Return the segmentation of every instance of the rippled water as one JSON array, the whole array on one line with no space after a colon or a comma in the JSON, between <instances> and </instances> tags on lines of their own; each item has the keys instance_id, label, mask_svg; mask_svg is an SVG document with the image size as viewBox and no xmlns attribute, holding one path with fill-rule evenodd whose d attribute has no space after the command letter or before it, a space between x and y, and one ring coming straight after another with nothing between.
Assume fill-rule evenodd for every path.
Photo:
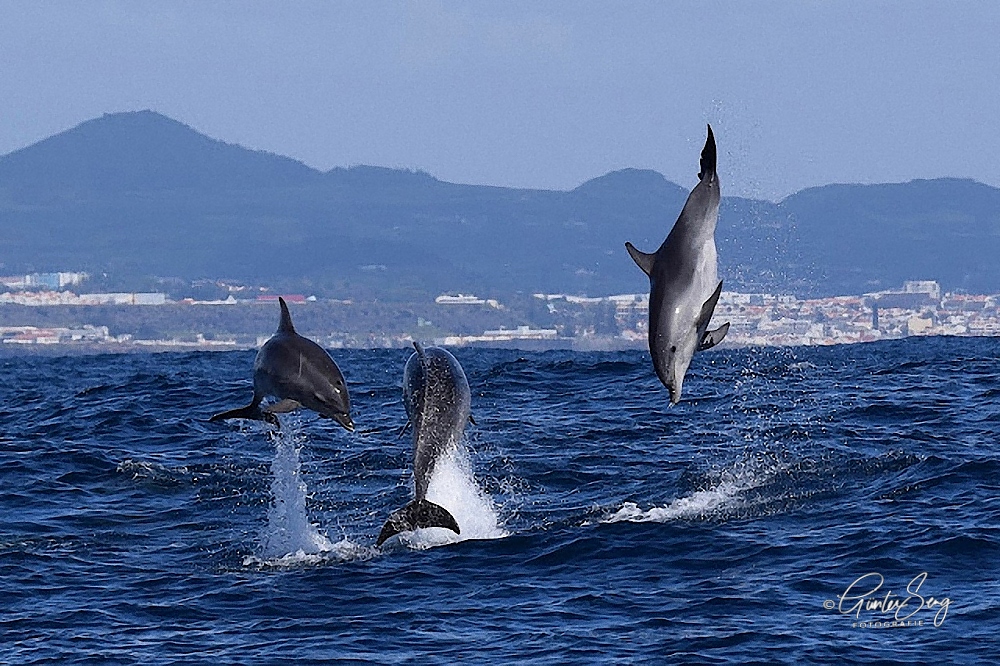
<instances>
[{"instance_id":1,"label":"rippled water","mask_svg":"<svg viewBox=\"0 0 1000 666\"><path fill-rule=\"evenodd\" d=\"M778 663L901 660L1000 661L995 631L1000 613L1000 340L937 338L826 348L714 350L696 357L680 404L671 409L645 354L455 350L472 384L474 418L465 450L438 469L430 497L454 511L463 536L432 528L373 546L384 519L410 499L410 438L396 438L405 420L399 383L408 351L336 351L355 404L356 434L306 413L284 417L280 434L261 425L207 424L211 413L246 403L253 353L134 355L0 360L0 663L235 663L337 661ZM855 605L847 586L869 573L885 582L866 599L910 600L900 613L916 626L883 626L894 614ZM868 592L878 580L870 575L852 593Z\"/></svg>"}]
</instances>

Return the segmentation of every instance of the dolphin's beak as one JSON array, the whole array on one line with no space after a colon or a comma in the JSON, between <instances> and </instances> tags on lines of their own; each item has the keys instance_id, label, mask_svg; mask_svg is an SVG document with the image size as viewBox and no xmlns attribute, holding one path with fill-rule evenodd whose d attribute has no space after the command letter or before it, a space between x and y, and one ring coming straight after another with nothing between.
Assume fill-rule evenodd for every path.
<instances>
[{"instance_id":1,"label":"dolphin's beak","mask_svg":"<svg viewBox=\"0 0 1000 666\"><path fill-rule=\"evenodd\" d=\"M679 388L672 384L667 386L669 392L670 398L670 405L673 406L679 402L681 397L681 393Z\"/></svg>"},{"instance_id":2,"label":"dolphin's beak","mask_svg":"<svg viewBox=\"0 0 1000 666\"><path fill-rule=\"evenodd\" d=\"M337 422L350 432L352 432L356 429L354 423L349 414L343 413L338 413L331 416L331 418Z\"/></svg>"}]
</instances>

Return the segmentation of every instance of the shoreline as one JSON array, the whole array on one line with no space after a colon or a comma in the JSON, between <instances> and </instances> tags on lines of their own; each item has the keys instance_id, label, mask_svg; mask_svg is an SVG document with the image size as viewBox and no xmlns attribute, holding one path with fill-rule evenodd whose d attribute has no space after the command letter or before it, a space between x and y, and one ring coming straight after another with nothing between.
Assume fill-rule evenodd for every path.
<instances>
[{"instance_id":1,"label":"shoreline","mask_svg":"<svg viewBox=\"0 0 1000 666\"><path fill-rule=\"evenodd\" d=\"M143 344L127 343L100 343L96 344L80 343L0 345L0 359L31 357L60 357L137 354L160 354L202 352L219 353L223 352L254 351L260 348L253 345L220 343L206 344L165 341L143 341ZM458 345L449 345L437 340L430 340L433 344L451 349L491 349L541 352L546 351L601 352L647 351L646 341L607 339L572 339L481 342ZM814 343L749 343L724 341L717 349L824 347L870 344L914 338L957 338L982 339L1000 336L978 335L929 334L846 342ZM368 345L323 346L327 351L352 350L404 349L410 347L412 340L399 340L398 344Z\"/></svg>"}]
</instances>

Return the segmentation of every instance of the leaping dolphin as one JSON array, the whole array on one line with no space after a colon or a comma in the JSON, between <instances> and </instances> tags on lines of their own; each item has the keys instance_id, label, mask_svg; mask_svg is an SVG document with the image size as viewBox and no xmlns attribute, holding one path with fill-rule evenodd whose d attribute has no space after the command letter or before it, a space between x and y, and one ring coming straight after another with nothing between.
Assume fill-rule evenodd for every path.
<instances>
[{"instance_id":1,"label":"leaping dolphin","mask_svg":"<svg viewBox=\"0 0 1000 666\"><path fill-rule=\"evenodd\" d=\"M376 545L380 545L397 533L428 527L444 527L460 534L460 528L454 517L444 508L427 500L426 493L437 461L457 447L463 435L466 423L470 421L471 395L469 384L461 366L454 356L444 349L436 347L423 348L419 343L414 343L415 351L405 365L403 381L404 405L409 421L413 426L414 458L414 499L404 507L392 513L380 532Z\"/></svg>"},{"instance_id":2,"label":"leaping dolphin","mask_svg":"<svg viewBox=\"0 0 1000 666\"><path fill-rule=\"evenodd\" d=\"M211 422L235 418L260 420L277 425L277 414L305 407L318 413L321 417L333 419L349 431L355 430L350 414L350 400L344 378L335 362L319 345L295 332L287 306L283 298L279 298L281 317L277 332L261 347L255 359L253 379L254 392L250 405L211 416ZM266 396L275 397L280 401L262 408L261 403Z\"/></svg>"},{"instance_id":3,"label":"leaping dolphin","mask_svg":"<svg viewBox=\"0 0 1000 666\"><path fill-rule=\"evenodd\" d=\"M626 241L626 248L635 262L649 277L651 290L649 305L649 348L657 376L669 391L671 405L680 401L684 377L694 353L714 347L724 338L729 328L729 322L710 332L708 326L722 290L722 282L718 280L716 247L714 238L721 194L717 171L717 151L713 133L709 124L707 139L701 155L699 182L691 192L678 219L660 248L653 255L642 252Z\"/></svg>"}]
</instances>

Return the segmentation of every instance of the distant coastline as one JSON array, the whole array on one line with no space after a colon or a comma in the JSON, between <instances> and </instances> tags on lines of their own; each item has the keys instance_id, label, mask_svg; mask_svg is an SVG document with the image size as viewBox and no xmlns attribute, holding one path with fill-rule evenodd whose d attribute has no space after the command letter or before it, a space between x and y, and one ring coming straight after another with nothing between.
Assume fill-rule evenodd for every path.
<instances>
[{"instance_id":1,"label":"distant coastline","mask_svg":"<svg viewBox=\"0 0 1000 666\"><path fill-rule=\"evenodd\" d=\"M649 296L643 293L595 297L537 293L503 301L466 294L444 294L431 301L385 303L289 296L299 329L328 348L400 348L417 339L451 347L485 347L533 350L562 349L601 351L646 348ZM66 290L59 298L45 291L0 295L0 351L1 355L253 350L271 335L277 322L276 295L254 300L171 301L162 294L108 294L90 299L99 304L73 304L80 299ZM713 320L732 324L724 346L790 346L848 344L916 336L1000 336L1000 296L943 292L935 281L909 281L897 289L852 296L806 299L781 294L723 292Z\"/></svg>"}]
</instances>

